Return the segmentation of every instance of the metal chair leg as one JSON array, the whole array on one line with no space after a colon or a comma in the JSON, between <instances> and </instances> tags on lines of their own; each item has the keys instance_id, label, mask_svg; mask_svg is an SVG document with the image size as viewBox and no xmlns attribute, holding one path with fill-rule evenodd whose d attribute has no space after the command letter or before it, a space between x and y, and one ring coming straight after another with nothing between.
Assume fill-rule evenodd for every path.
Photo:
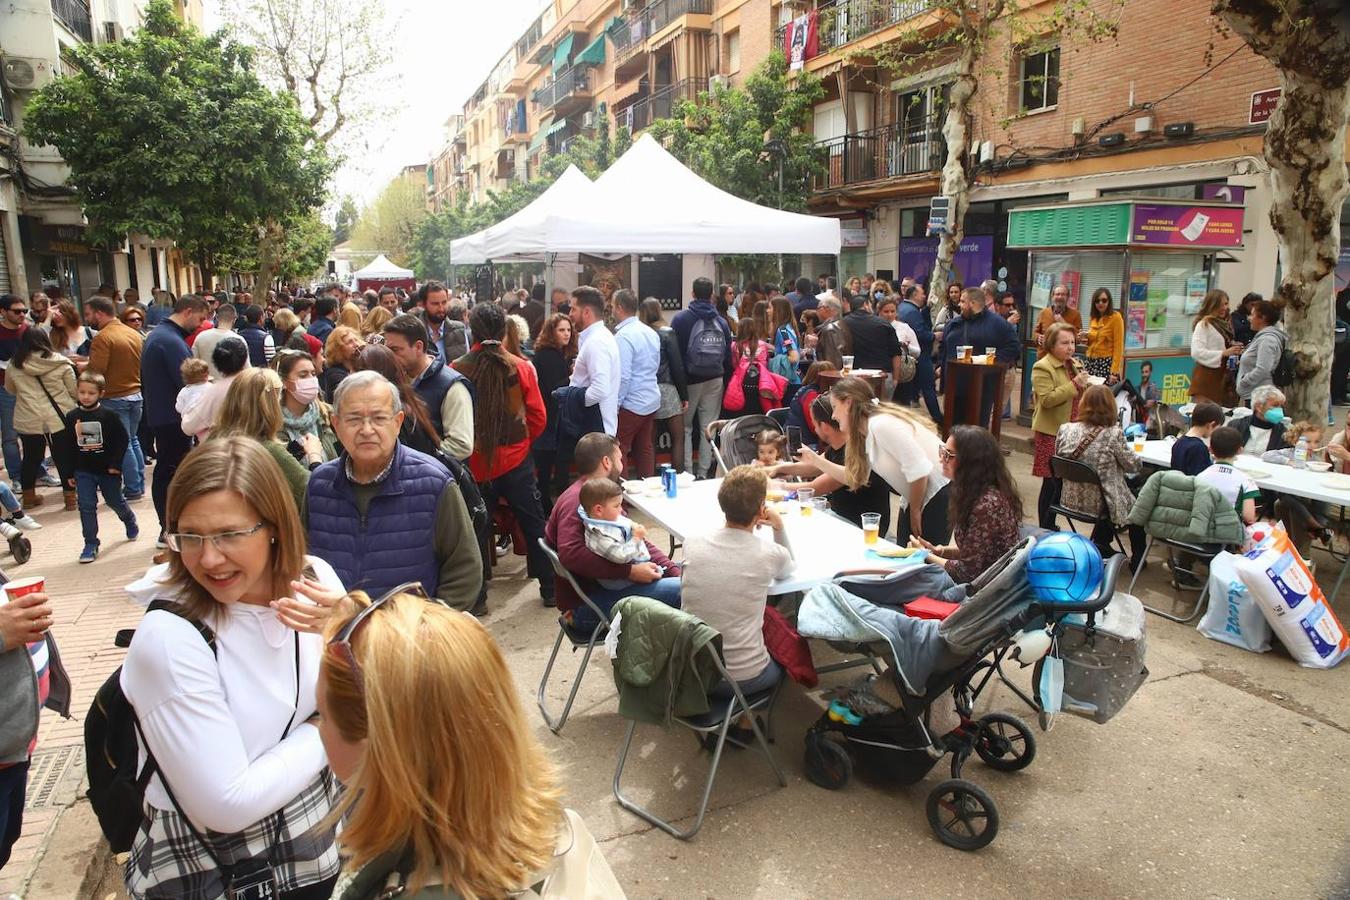
<instances>
[{"instance_id":1,"label":"metal chair leg","mask_svg":"<svg viewBox=\"0 0 1350 900\"><path fill-rule=\"evenodd\" d=\"M559 633L540 682L537 695L537 702L541 715L552 733L558 734L566 723L599 635L601 628L598 624L592 633L576 675L570 692L560 716L555 720L549 713L546 707L545 698L547 683L564 637L564 630L559 626Z\"/></svg>"},{"instance_id":2,"label":"metal chair leg","mask_svg":"<svg viewBox=\"0 0 1350 900\"><path fill-rule=\"evenodd\" d=\"M614 795L620 806L669 834L682 840L689 840L697 834L703 823L731 720L730 712L719 728L708 775L693 826L687 830L681 830L623 795L621 788L621 778L637 723L630 720L621 751L613 782Z\"/></svg>"},{"instance_id":3,"label":"metal chair leg","mask_svg":"<svg viewBox=\"0 0 1350 900\"><path fill-rule=\"evenodd\" d=\"M1134 587L1140 572L1154 543L1154 537L1148 534L1143 552L1140 557L1140 565L1134 570L1127 593L1134 595Z\"/></svg>"}]
</instances>

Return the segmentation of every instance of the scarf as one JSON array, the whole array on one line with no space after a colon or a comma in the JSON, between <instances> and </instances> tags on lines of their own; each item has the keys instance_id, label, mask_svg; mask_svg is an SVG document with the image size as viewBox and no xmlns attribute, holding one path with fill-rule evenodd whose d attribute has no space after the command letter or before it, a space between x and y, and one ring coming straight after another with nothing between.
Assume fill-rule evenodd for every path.
<instances>
[{"instance_id":1,"label":"scarf","mask_svg":"<svg viewBox=\"0 0 1350 900\"><path fill-rule=\"evenodd\" d=\"M1229 318L1225 316L1214 316L1204 320L1219 333L1225 339L1225 346L1231 345L1235 339L1235 334L1233 326Z\"/></svg>"},{"instance_id":2,"label":"scarf","mask_svg":"<svg viewBox=\"0 0 1350 900\"><path fill-rule=\"evenodd\" d=\"M284 426L288 439L299 441L305 434L319 435L318 423L319 411L319 406L318 402L311 402L302 414L296 416L292 414L283 402L282 407L282 414Z\"/></svg>"}]
</instances>

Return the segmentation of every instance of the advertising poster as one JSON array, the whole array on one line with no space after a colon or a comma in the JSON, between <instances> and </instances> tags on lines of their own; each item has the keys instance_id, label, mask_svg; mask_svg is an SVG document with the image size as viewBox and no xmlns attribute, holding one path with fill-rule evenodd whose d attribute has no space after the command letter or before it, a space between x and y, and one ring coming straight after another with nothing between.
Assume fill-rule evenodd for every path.
<instances>
[{"instance_id":1,"label":"advertising poster","mask_svg":"<svg viewBox=\"0 0 1350 900\"><path fill-rule=\"evenodd\" d=\"M1143 349L1146 344L1146 310L1144 306L1132 304L1127 310L1125 345L1127 349Z\"/></svg>"},{"instance_id":2,"label":"advertising poster","mask_svg":"<svg viewBox=\"0 0 1350 900\"><path fill-rule=\"evenodd\" d=\"M1147 297L1147 331L1160 331L1166 327L1167 315L1167 293L1164 289L1159 288L1148 291Z\"/></svg>"},{"instance_id":3,"label":"advertising poster","mask_svg":"<svg viewBox=\"0 0 1350 900\"><path fill-rule=\"evenodd\" d=\"M1143 303L1146 301L1149 281L1149 273L1145 272L1132 272L1130 278L1129 301L1132 303Z\"/></svg>"},{"instance_id":4,"label":"advertising poster","mask_svg":"<svg viewBox=\"0 0 1350 900\"><path fill-rule=\"evenodd\" d=\"M1125 368L1125 378L1136 384L1140 384L1142 364L1147 363L1152 367L1151 382L1160 386L1160 402L1172 406L1180 406L1192 401L1189 395L1190 377L1195 362L1188 356L1171 356L1142 360L1127 361Z\"/></svg>"},{"instance_id":5,"label":"advertising poster","mask_svg":"<svg viewBox=\"0 0 1350 900\"><path fill-rule=\"evenodd\" d=\"M1136 244L1222 248L1242 247L1243 207L1211 207L1188 205L1172 205L1135 203L1130 239Z\"/></svg>"},{"instance_id":6,"label":"advertising poster","mask_svg":"<svg viewBox=\"0 0 1350 900\"><path fill-rule=\"evenodd\" d=\"M1049 272L1037 270L1035 274L1028 305L1032 308L1040 308L1048 306L1050 302L1051 291L1054 285L1054 275Z\"/></svg>"},{"instance_id":7,"label":"advertising poster","mask_svg":"<svg viewBox=\"0 0 1350 900\"><path fill-rule=\"evenodd\" d=\"M959 246L953 262L957 275L957 279L967 286L978 286L980 282L991 277L993 268L994 240L992 235L973 235L965 238ZM936 260L939 237L925 238L901 238L898 277L911 276L920 284L927 284Z\"/></svg>"},{"instance_id":8,"label":"advertising poster","mask_svg":"<svg viewBox=\"0 0 1350 900\"><path fill-rule=\"evenodd\" d=\"M1069 294L1068 307L1072 309L1080 309L1080 296L1081 276L1078 271L1070 270L1066 270L1061 274L1060 283L1064 285L1068 288Z\"/></svg>"},{"instance_id":9,"label":"advertising poster","mask_svg":"<svg viewBox=\"0 0 1350 900\"><path fill-rule=\"evenodd\" d=\"M1188 277L1186 285L1186 300L1184 308L1185 315L1192 316L1199 312L1208 289L1208 278L1203 272Z\"/></svg>"}]
</instances>

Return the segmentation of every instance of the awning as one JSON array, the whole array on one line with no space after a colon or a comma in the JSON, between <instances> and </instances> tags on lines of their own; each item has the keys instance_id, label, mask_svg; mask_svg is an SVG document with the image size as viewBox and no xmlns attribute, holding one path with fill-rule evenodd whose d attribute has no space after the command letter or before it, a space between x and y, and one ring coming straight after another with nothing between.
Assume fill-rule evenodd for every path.
<instances>
[{"instance_id":1,"label":"awning","mask_svg":"<svg viewBox=\"0 0 1350 900\"><path fill-rule=\"evenodd\" d=\"M564 128L568 125L568 119L562 119L553 123L545 130L541 128L541 131L546 138L556 133Z\"/></svg>"},{"instance_id":2,"label":"awning","mask_svg":"<svg viewBox=\"0 0 1350 900\"><path fill-rule=\"evenodd\" d=\"M604 28L604 33L610 33L614 31L626 21L624 17L620 16L614 16Z\"/></svg>"},{"instance_id":3,"label":"awning","mask_svg":"<svg viewBox=\"0 0 1350 900\"><path fill-rule=\"evenodd\" d=\"M547 130L550 125L550 120L546 119L541 121L536 131L534 136L529 143L527 152L532 155L542 146L548 134Z\"/></svg>"},{"instance_id":4,"label":"awning","mask_svg":"<svg viewBox=\"0 0 1350 900\"><path fill-rule=\"evenodd\" d=\"M574 64L581 64L602 65L605 60L605 33L601 32L574 60Z\"/></svg>"},{"instance_id":5,"label":"awning","mask_svg":"<svg viewBox=\"0 0 1350 900\"><path fill-rule=\"evenodd\" d=\"M555 74L568 66L575 37L575 33L569 33L560 37L557 45L555 49L552 65Z\"/></svg>"}]
</instances>

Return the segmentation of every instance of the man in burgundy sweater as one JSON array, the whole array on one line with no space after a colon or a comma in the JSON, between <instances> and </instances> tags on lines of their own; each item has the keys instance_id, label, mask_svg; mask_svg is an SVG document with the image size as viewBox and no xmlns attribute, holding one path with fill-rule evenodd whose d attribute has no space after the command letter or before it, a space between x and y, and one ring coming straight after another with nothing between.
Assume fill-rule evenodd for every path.
<instances>
[{"instance_id":1,"label":"man in burgundy sweater","mask_svg":"<svg viewBox=\"0 0 1350 900\"><path fill-rule=\"evenodd\" d=\"M680 607L680 568L650 542L645 542L651 560L630 565L609 562L586 547L583 524L578 513L580 487L588 478L605 477L618 481L623 469L621 450L615 437L599 432L592 432L582 437L575 446L574 461L579 477L560 496L552 509L545 531L545 539L557 552L562 565L575 577L592 601L607 613L615 602L631 595L651 597L676 608ZM579 598L564 579L555 577L556 603L561 612L572 611L575 625L585 630L597 624L595 614ZM626 588L613 589L600 586L597 579L621 579L632 583Z\"/></svg>"}]
</instances>

